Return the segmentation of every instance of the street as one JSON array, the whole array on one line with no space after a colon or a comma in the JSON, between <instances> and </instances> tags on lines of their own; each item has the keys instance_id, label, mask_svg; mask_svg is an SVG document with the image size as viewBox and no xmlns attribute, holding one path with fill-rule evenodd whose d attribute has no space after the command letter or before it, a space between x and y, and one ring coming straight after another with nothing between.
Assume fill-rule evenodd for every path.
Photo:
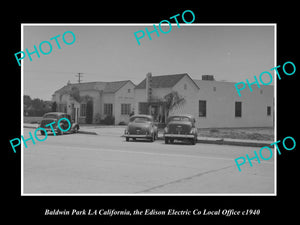
<instances>
[{"instance_id":1,"label":"street","mask_svg":"<svg viewBox=\"0 0 300 225\"><path fill-rule=\"evenodd\" d=\"M262 160L259 165L256 160L252 160L253 168L247 163L241 166L241 173L237 169L234 159L247 154L252 157L254 156L253 150L257 151L261 148L197 143L193 145L178 142L173 144L166 145L163 140L157 140L153 143L146 141L126 142L124 138L116 135L102 133L98 135L76 134L68 134L61 136L48 135L46 140L33 145L31 141L27 142L28 148L23 147L23 194L30 194L163 194L274 194L274 158L267 161ZM24 138L29 137L28 133L34 131L24 127Z\"/></svg>"}]
</instances>

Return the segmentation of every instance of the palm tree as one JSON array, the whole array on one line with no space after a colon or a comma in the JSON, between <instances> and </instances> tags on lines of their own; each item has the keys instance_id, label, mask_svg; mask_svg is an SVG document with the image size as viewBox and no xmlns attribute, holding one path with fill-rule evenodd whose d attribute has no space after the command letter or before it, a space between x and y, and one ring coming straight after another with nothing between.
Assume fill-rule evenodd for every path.
<instances>
[{"instance_id":1,"label":"palm tree","mask_svg":"<svg viewBox=\"0 0 300 225\"><path fill-rule=\"evenodd\" d=\"M165 104L166 116L167 117L169 116L169 112L185 104L186 102L186 100L175 91L173 91L166 95L165 95L163 99Z\"/></svg>"}]
</instances>

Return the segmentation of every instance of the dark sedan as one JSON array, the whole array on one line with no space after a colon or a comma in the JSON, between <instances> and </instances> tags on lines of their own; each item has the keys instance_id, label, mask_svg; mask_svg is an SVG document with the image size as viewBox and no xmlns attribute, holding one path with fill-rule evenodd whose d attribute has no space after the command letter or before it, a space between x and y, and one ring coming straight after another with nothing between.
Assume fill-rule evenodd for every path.
<instances>
[{"instance_id":1,"label":"dark sedan","mask_svg":"<svg viewBox=\"0 0 300 225\"><path fill-rule=\"evenodd\" d=\"M44 114L43 118L40 123L39 127L43 128L48 132L46 133L50 132L61 135L65 133L77 133L79 129L79 124L78 124L71 120L71 116L69 114L61 112L50 112L45 114ZM71 124L71 128L67 131L65 132L62 130L68 129L69 125L67 121L62 119L64 118L68 119ZM45 135L44 131L41 130L41 135ZM53 129L47 124L51 124L49 123L53 123L52 125ZM56 124L59 122L60 120L60 124Z\"/></svg>"},{"instance_id":2,"label":"dark sedan","mask_svg":"<svg viewBox=\"0 0 300 225\"><path fill-rule=\"evenodd\" d=\"M195 145L197 141L197 130L195 126L195 118L191 115L173 115L175 116L170 116L167 120L167 125L164 130L164 136L165 142L166 144L175 142L173 141L175 140L189 140L191 144Z\"/></svg>"},{"instance_id":3,"label":"dark sedan","mask_svg":"<svg viewBox=\"0 0 300 225\"><path fill-rule=\"evenodd\" d=\"M136 138L149 139L152 143L156 138L157 140L158 132L157 126L154 123L153 117L149 115L146 115L141 114L137 115L134 115L130 117L128 125L126 129L125 128L124 136L128 142L131 137L134 140L138 139Z\"/></svg>"}]
</instances>

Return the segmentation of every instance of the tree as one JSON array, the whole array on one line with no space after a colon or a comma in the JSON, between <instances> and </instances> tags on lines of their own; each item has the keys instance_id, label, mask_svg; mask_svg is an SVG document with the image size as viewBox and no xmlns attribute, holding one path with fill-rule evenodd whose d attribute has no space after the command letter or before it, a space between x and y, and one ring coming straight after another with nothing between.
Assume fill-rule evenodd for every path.
<instances>
[{"instance_id":1,"label":"tree","mask_svg":"<svg viewBox=\"0 0 300 225\"><path fill-rule=\"evenodd\" d=\"M51 110L52 112L56 112L57 108L57 103L54 101L51 106Z\"/></svg>"},{"instance_id":2,"label":"tree","mask_svg":"<svg viewBox=\"0 0 300 225\"><path fill-rule=\"evenodd\" d=\"M185 104L186 100L175 91L173 91L168 94L164 96L163 100L165 104L166 114L167 118L169 116L169 112Z\"/></svg>"},{"instance_id":3,"label":"tree","mask_svg":"<svg viewBox=\"0 0 300 225\"><path fill-rule=\"evenodd\" d=\"M24 94L23 99L24 106L30 106L31 105L31 101L32 101L30 96L29 95L25 95Z\"/></svg>"},{"instance_id":4,"label":"tree","mask_svg":"<svg viewBox=\"0 0 300 225\"><path fill-rule=\"evenodd\" d=\"M73 99L79 103L86 103L86 123L91 124L93 121L93 99L92 97L88 95L80 96L80 91L78 87L73 86L69 91L66 92L73 98Z\"/></svg>"},{"instance_id":5,"label":"tree","mask_svg":"<svg viewBox=\"0 0 300 225\"><path fill-rule=\"evenodd\" d=\"M51 101L45 101L41 99L37 98L31 99L32 98L28 95L24 95L23 97L24 109L24 115L29 116L42 116L46 113L50 111L51 111Z\"/></svg>"},{"instance_id":6,"label":"tree","mask_svg":"<svg viewBox=\"0 0 300 225\"><path fill-rule=\"evenodd\" d=\"M69 93L69 94L72 98L78 102L81 102L80 92L78 88L76 87L72 87Z\"/></svg>"}]
</instances>

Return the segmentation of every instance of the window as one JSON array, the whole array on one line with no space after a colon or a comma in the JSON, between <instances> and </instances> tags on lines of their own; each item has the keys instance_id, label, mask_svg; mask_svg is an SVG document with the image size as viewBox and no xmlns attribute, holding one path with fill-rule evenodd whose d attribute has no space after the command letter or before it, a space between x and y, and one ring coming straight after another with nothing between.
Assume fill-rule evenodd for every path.
<instances>
[{"instance_id":1,"label":"window","mask_svg":"<svg viewBox=\"0 0 300 225\"><path fill-rule=\"evenodd\" d=\"M191 121L190 118L186 117L174 116L172 117L171 118L170 116L169 121Z\"/></svg>"},{"instance_id":2,"label":"window","mask_svg":"<svg viewBox=\"0 0 300 225\"><path fill-rule=\"evenodd\" d=\"M113 113L113 104L104 104L104 114L106 115L110 115L110 117Z\"/></svg>"},{"instance_id":3,"label":"window","mask_svg":"<svg viewBox=\"0 0 300 225\"><path fill-rule=\"evenodd\" d=\"M242 117L242 102L235 102L235 117Z\"/></svg>"},{"instance_id":4,"label":"window","mask_svg":"<svg viewBox=\"0 0 300 225\"><path fill-rule=\"evenodd\" d=\"M147 122L151 122L152 121L151 118L147 117L144 117L137 116L130 118L130 122L141 123Z\"/></svg>"},{"instance_id":5,"label":"window","mask_svg":"<svg viewBox=\"0 0 300 225\"><path fill-rule=\"evenodd\" d=\"M148 108L149 110L148 103L143 102L139 102L139 114L148 114Z\"/></svg>"},{"instance_id":6,"label":"window","mask_svg":"<svg viewBox=\"0 0 300 225\"><path fill-rule=\"evenodd\" d=\"M199 117L206 117L206 101L204 100L199 100Z\"/></svg>"},{"instance_id":7,"label":"window","mask_svg":"<svg viewBox=\"0 0 300 225\"><path fill-rule=\"evenodd\" d=\"M131 89L128 89L128 93L132 92L131 91Z\"/></svg>"},{"instance_id":8,"label":"window","mask_svg":"<svg viewBox=\"0 0 300 225\"><path fill-rule=\"evenodd\" d=\"M121 104L121 115L129 115L130 113L131 104Z\"/></svg>"},{"instance_id":9,"label":"window","mask_svg":"<svg viewBox=\"0 0 300 225\"><path fill-rule=\"evenodd\" d=\"M80 116L85 117L86 115L86 104L84 103L85 104L81 104L80 107Z\"/></svg>"},{"instance_id":10,"label":"window","mask_svg":"<svg viewBox=\"0 0 300 225\"><path fill-rule=\"evenodd\" d=\"M216 92L216 87L213 87L213 91Z\"/></svg>"},{"instance_id":11,"label":"window","mask_svg":"<svg viewBox=\"0 0 300 225\"><path fill-rule=\"evenodd\" d=\"M187 84L184 84L184 90L187 90Z\"/></svg>"},{"instance_id":12,"label":"window","mask_svg":"<svg viewBox=\"0 0 300 225\"><path fill-rule=\"evenodd\" d=\"M267 116L271 116L271 106L267 106Z\"/></svg>"}]
</instances>

